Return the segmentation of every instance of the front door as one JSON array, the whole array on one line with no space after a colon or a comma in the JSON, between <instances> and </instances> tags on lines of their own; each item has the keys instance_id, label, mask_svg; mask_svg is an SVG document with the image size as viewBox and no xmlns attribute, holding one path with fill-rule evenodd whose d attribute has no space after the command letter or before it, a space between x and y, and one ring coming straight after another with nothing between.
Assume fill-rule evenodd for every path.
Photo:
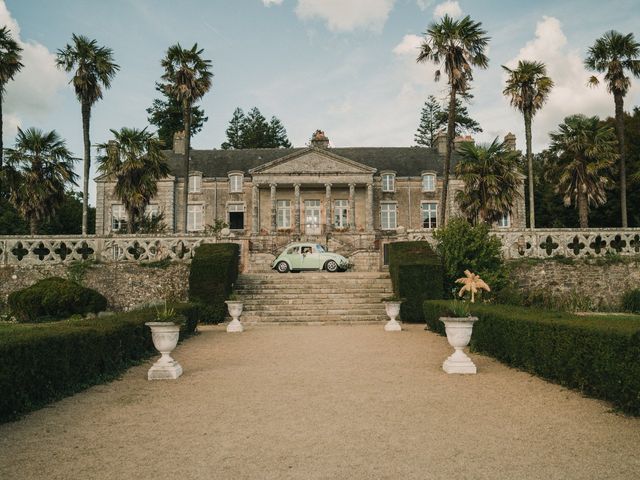
<instances>
[{"instance_id":1,"label":"front door","mask_svg":"<svg viewBox=\"0 0 640 480\"><path fill-rule=\"evenodd\" d=\"M309 235L317 235L321 234L321 221L320 200L305 200L304 205L305 233Z\"/></svg>"}]
</instances>

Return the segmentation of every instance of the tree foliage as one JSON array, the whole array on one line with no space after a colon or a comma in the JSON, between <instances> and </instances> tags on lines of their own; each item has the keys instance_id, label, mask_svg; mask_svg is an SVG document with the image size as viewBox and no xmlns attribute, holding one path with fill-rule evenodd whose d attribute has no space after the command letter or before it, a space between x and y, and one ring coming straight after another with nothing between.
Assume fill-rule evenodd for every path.
<instances>
[{"instance_id":1,"label":"tree foliage","mask_svg":"<svg viewBox=\"0 0 640 480\"><path fill-rule=\"evenodd\" d=\"M454 137L481 132L483 131L478 122L470 117L467 107L462 102L458 96L455 101L454 132ZM442 109L436 113L436 124L439 130L440 129L446 126L449 118L449 112L448 105L443 105ZM469 100L473 96L465 94L464 99Z\"/></svg>"},{"instance_id":2,"label":"tree foliage","mask_svg":"<svg viewBox=\"0 0 640 480\"><path fill-rule=\"evenodd\" d=\"M285 127L277 117L273 116L268 123L266 119L257 107L253 107L246 115L241 108L237 107L234 111L226 131L227 141L220 146L224 149L272 148L290 148L291 144L288 139Z\"/></svg>"},{"instance_id":3,"label":"tree foliage","mask_svg":"<svg viewBox=\"0 0 640 480\"><path fill-rule=\"evenodd\" d=\"M4 26L0 29L0 171L2 170L3 162L3 130L2 107L6 85L24 66L21 62L22 58L21 52L23 50L12 36L8 27ZM0 195L2 195L2 189L0 184Z\"/></svg>"},{"instance_id":4,"label":"tree foliage","mask_svg":"<svg viewBox=\"0 0 640 480\"><path fill-rule=\"evenodd\" d=\"M436 136L440 127L436 118L436 115L442 111L439 103L433 95L430 95L424 105L421 112L420 122L414 137L414 142L419 146L434 148Z\"/></svg>"}]
</instances>

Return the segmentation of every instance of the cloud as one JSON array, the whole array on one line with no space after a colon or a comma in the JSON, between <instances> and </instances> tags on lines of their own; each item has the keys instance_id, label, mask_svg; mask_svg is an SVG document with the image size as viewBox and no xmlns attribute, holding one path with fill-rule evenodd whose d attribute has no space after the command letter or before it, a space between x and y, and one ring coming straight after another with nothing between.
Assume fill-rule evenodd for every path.
<instances>
[{"instance_id":1,"label":"cloud","mask_svg":"<svg viewBox=\"0 0 640 480\"><path fill-rule=\"evenodd\" d=\"M433 4L435 0L417 0L417 4L420 9L424 11L429 9Z\"/></svg>"},{"instance_id":2,"label":"cloud","mask_svg":"<svg viewBox=\"0 0 640 480\"><path fill-rule=\"evenodd\" d=\"M22 62L24 66L20 72L7 84L3 107L4 119L3 137L6 143L12 144L18 127L22 125L23 115L37 120L44 117L48 114L57 106L58 94L68 83L65 74L56 68L55 55L43 45L34 41L25 41L20 38L20 28L17 22L11 15L6 6L5 2L0 0L0 24L8 26L14 38L23 49L22 54Z\"/></svg>"},{"instance_id":3,"label":"cloud","mask_svg":"<svg viewBox=\"0 0 640 480\"><path fill-rule=\"evenodd\" d=\"M393 52L397 55L411 55L417 57L419 48L422 43L422 37L414 34L405 35L400 43L394 47Z\"/></svg>"},{"instance_id":4,"label":"cloud","mask_svg":"<svg viewBox=\"0 0 640 480\"><path fill-rule=\"evenodd\" d=\"M318 18L325 21L331 31L341 31L346 32L358 29L381 31L396 0L299 0L295 10L298 17L304 20Z\"/></svg>"},{"instance_id":5,"label":"cloud","mask_svg":"<svg viewBox=\"0 0 640 480\"><path fill-rule=\"evenodd\" d=\"M284 0L262 0L262 3L267 7L269 7L273 5L281 5L283 1Z\"/></svg>"},{"instance_id":6,"label":"cloud","mask_svg":"<svg viewBox=\"0 0 640 480\"><path fill-rule=\"evenodd\" d=\"M448 0L440 4L435 7L433 16L437 19L442 17L446 14L454 18L460 17L462 14L462 9L457 1Z\"/></svg>"}]
</instances>

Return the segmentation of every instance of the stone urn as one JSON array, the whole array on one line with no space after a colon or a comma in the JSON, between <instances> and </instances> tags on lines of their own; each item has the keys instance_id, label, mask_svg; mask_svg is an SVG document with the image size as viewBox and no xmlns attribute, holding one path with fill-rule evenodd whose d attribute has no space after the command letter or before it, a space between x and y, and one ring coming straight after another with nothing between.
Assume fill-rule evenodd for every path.
<instances>
[{"instance_id":1,"label":"stone urn","mask_svg":"<svg viewBox=\"0 0 640 480\"><path fill-rule=\"evenodd\" d=\"M171 379L177 379L183 372L182 366L169 355L175 348L179 338L180 326L170 322L146 322L145 325L149 326L151 330L153 343L156 349L161 353L161 357L155 362L148 372L148 380Z\"/></svg>"},{"instance_id":2,"label":"stone urn","mask_svg":"<svg viewBox=\"0 0 640 480\"><path fill-rule=\"evenodd\" d=\"M385 324L384 331L401 331L401 327L400 323L396 319L400 312L401 301L384 301L385 308L387 316L391 319Z\"/></svg>"},{"instance_id":3,"label":"stone urn","mask_svg":"<svg viewBox=\"0 0 640 480\"><path fill-rule=\"evenodd\" d=\"M476 317L468 316L466 317L441 317L439 320L445 324L446 335L449 343L455 350L453 354L446 359L443 364L443 370L449 374L476 374L477 370L475 365L469 357L464 353L463 349L469 344L472 334L473 324L479 319Z\"/></svg>"},{"instance_id":4,"label":"stone urn","mask_svg":"<svg viewBox=\"0 0 640 480\"><path fill-rule=\"evenodd\" d=\"M232 320L227 326L226 331L232 333L236 333L243 332L243 327L239 319L242 313L243 309L243 302L235 300L226 300L225 302L227 305L229 314L232 318Z\"/></svg>"}]
</instances>

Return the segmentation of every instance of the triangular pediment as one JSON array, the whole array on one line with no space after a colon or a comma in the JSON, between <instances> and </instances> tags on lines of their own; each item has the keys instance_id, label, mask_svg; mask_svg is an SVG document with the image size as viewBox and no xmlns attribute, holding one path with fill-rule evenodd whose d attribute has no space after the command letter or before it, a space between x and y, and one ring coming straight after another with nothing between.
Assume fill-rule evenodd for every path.
<instances>
[{"instance_id":1,"label":"triangular pediment","mask_svg":"<svg viewBox=\"0 0 640 480\"><path fill-rule=\"evenodd\" d=\"M372 174L376 172L376 169L333 153L324 149L312 148L308 148L265 164L250 170L250 174L289 174L293 173L300 174Z\"/></svg>"}]
</instances>

